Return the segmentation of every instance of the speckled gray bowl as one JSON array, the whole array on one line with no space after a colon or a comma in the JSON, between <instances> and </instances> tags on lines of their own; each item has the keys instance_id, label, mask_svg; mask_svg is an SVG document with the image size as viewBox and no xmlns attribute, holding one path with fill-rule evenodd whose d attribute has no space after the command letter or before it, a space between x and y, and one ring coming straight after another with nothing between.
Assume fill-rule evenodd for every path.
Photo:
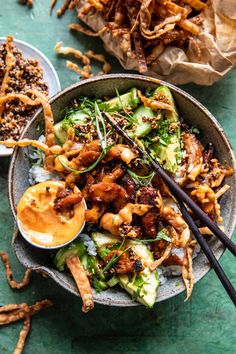
<instances>
[{"instance_id":1,"label":"speckled gray bowl","mask_svg":"<svg viewBox=\"0 0 236 354\"><path fill-rule=\"evenodd\" d=\"M180 114L189 124L199 128L202 134L202 143L204 145L211 141L215 146L216 154L220 161L225 161L235 169L235 160L233 152L222 128L208 110L192 97L188 94L176 87L164 82L151 78L143 76L128 74L115 74L91 79L83 81L64 90L51 99L51 103L56 122L62 119L62 110L69 104L71 100L81 95L101 97L106 96L114 96L116 87L121 94L134 86L140 89L144 89L149 88L153 89L159 84L165 84L171 89L179 109ZM78 291L73 280L67 272L62 273L56 270L53 265L51 255L49 252L34 247L27 243L16 230L13 240L13 248L19 260L25 267L45 273L67 290L78 296ZM16 206L19 200L28 186L28 178L29 164L25 155L26 149L22 149L16 148L13 154L9 172L9 196L12 212L16 217ZM221 202L222 212L226 234L231 237L235 226L236 218L236 180L235 175L226 180L231 187L230 192L223 196ZM95 302L108 305L117 306L131 306L135 305L128 294L120 288L108 290L98 294L94 293ZM184 290L184 286L180 277L170 278L165 284L159 288L157 301L162 301L178 294ZM195 282L202 278L210 269L208 261L201 252L194 261L194 270ZM42 110L39 110L23 132L22 138L37 138L36 124L43 119ZM212 238L210 244L217 258L223 254L224 249L218 239Z\"/></svg>"}]
</instances>

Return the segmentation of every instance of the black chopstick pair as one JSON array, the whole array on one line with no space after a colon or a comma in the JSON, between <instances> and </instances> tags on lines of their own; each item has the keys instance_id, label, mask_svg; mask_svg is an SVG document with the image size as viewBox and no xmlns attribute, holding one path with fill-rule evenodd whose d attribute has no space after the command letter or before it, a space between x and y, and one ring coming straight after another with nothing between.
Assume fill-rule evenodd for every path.
<instances>
[{"instance_id":1,"label":"black chopstick pair","mask_svg":"<svg viewBox=\"0 0 236 354\"><path fill-rule=\"evenodd\" d=\"M191 216L188 212L184 204L185 203L195 214L231 252L232 254L236 256L236 246L227 236L208 216L177 184L162 168L156 160L151 157L150 151L145 151L137 145L113 120L109 115L103 112L102 115L113 128L117 131L119 135L123 137L127 144L137 150L141 156L147 158L150 162L151 165L168 187L178 203L183 216L190 229L193 233L195 237L216 273L235 306L236 306L236 291L213 253L206 240L201 234L197 226Z\"/></svg>"}]
</instances>

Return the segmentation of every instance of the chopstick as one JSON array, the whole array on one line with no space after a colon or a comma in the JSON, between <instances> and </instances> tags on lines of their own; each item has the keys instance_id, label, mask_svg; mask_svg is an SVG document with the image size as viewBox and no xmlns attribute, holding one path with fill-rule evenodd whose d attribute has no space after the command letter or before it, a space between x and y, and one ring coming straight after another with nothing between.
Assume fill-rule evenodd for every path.
<instances>
[{"instance_id":1,"label":"chopstick","mask_svg":"<svg viewBox=\"0 0 236 354\"><path fill-rule=\"evenodd\" d=\"M180 208L182 214L190 229L194 235L197 241L198 242L207 258L217 275L225 289L235 306L236 306L236 291L228 278L225 273L219 262L217 260L214 254L209 246L207 241L206 240L201 234L199 231L197 226L188 212L182 201L178 199L176 199Z\"/></svg>"},{"instance_id":2,"label":"chopstick","mask_svg":"<svg viewBox=\"0 0 236 354\"><path fill-rule=\"evenodd\" d=\"M197 226L188 211L184 203L193 210L202 222L206 224L209 228L222 242L235 256L236 254L236 246L222 231L198 206L176 183L162 168L156 160L152 158L149 151L147 152L140 148L112 119L109 115L103 112L102 115L110 124L124 139L128 145L136 149L140 155L148 159L150 162L153 168L159 175L169 188L176 200L182 213L183 217L191 230L202 249L225 289L235 306L236 306L236 292L232 284L226 275L224 271L208 244L206 240L199 231Z\"/></svg>"},{"instance_id":3,"label":"chopstick","mask_svg":"<svg viewBox=\"0 0 236 354\"><path fill-rule=\"evenodd\" d=\"M108 114L103 112L102 115L110 124L124 139L128 145L132 147L139 152L140 155L145 157L149 161L153 168L158 174L166 184L169 188L171 192L178 200L182 200L197 216L229 250L236 257L236 246L227 236L209 217L181 188L178 185L162 168L156 160L152 158L149 150L146 151L142 149L116 124Z\"/></svg>"}]
</instances>

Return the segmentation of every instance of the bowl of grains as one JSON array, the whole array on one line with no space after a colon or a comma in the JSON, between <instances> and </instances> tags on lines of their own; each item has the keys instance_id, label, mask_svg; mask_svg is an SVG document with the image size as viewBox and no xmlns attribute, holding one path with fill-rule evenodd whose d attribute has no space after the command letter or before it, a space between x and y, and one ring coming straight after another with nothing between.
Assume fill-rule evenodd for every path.
<instances>
[{"instance_id":1,"label":"bowl of grains","mask_svg":"<svg viewBox=\"0 0 236 354\"><path fill-rule=\"evenodd\" d=\"M41 105L35 98L35 92L47 97L51 97L60 91L60 83L56 72L49 60L39 51L27 43L14 39L11 35L6 38L0 37L0 140L13 139L18 140L21 133L27 122L32 118L34 114ZM0 150L0 156L8 156L12 154L12 150L1 145Z\"/></svg>"}]
</instances>

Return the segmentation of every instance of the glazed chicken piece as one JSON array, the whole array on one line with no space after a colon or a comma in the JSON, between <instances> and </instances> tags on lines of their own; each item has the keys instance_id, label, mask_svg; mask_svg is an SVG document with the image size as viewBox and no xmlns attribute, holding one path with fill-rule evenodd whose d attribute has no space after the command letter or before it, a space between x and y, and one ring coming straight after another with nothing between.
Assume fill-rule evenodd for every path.
<instances>
[{"instance_id":1,"label":"glazed chicken piece","mask_svg":"<svg viewBox=\"0 0 236 354\"><path fill-rule=\"evenodd\" d=\"M185 133L182 138L182 140L184 144L184 149L186 150L187 156L187 178L191 180L191 181L195 181L198 175L201 173L203 161L203 156L202 147L200 143L194 134L190 133Z\"/></svg>"},{"instance_id":2,"label":"glazed chicken piece","mask_svg":"<svg viewBox=\"0 0 236 354\"><path fill-rule=\"evenodd\" d=\"M85 210L85 221L91 223L96 223L100 217L104 214L106 208L104 208L106 207L100 204L102 203L94 203L91 209L89 209Z\"/></svg>"},{"instance_id":3,"label":"glazed chicken piece","mask_svg":"<svg viewBox=\"0 0 236 354\"><path fill-rule=\"evenodd\" d=\"M65 180L66 184L69 188L73 188L80 180L81 179L81 175L80 174L76 174L72 172L73 173L69 173L66 177Z\"/></svg>"},{"instance_id":4,"label":"glazed chicken piece","mask_svg":"<svg viewBox=\"0 0 236 354\"><path fill-rule=\"evenodd\" d=\"M84 146L76 157L72 159L71 163L71 167L77 169L81 167L85 167L89 166L94 162L97 160L101 153L101 147L99 143L99 140L95 140L85 145Z\"/></svg>"},{"instance_id":5,"label":"glazed chicken piece","mask_svg":"<svg viewBox=\"0 0 236 354\"><path fill-rule=\"evenodd\" d=\"M56 195L56 199L54 203L54 210L59 211L64 208L66 208L74 205L80 202L83 198L83 197L80 191L76 188L73 191L67 188L59 187Z\"/></svg>"},{"instance_id":6,"label":"glazed chicken piece","mask_svg":"<svg viewBox=\"0 0 236 354\"><path fill-rule=\"evenodd\" d=\"M136 238L140 238L142 235L142 228L140 226L136 225L132 225L124 223L119 228L119 234L121 237Z\"/></svg>"},{"instance_id":7,"label":"glazed chicken piece","mask_svg":"<svg viewBox=\"0 0 236 354\"><path fill-rule=\"evenodd\" d=\"M89 188L88 195L88 199L93 202L105 203L106 204L112 203L115 208L119 210L126 205L129 199L129 197L127 193L124 188L115 183L105 183L101 182L101 183L94 184Z\"/></svg>"},{"instance_id":8,"label":"glazed chicken piece","mask_svg":"<svg viewBox=\"0 0 236 354\"><path fill-rule=\"evenodd\" d=\"M114 266L115 273L120 274L134 273L134 261L131 261L128 255L125 253L122 254L123 251L119 250L112 250L105 259L108 263L114 255L115 257L119 256L121 257L117 260L117 261Z\"/></svg>"},{"instance_id":9,"label":"glazed chicken piece","mask_svg":"<svg viewBox=\"0 0 236 354\"><path fill-rule=\"evenodd\" d=\"M124 167L121 163L117 163L113 169L112 170L112 171L104 175L103 179L102 177L102 182L105 183L113 183L117 181L117 179L118 179L123 176L125 172L125 168Z\"/></svg>"},{"instance_id":10,"label":"glazed chicken piece","mask_svg":"<svg viewBox=\"0 0 236 354\"><path fill-rule=\"evenodd\" d=\"M144 229L145 234L149 237L155 238L157 234L157 231L158 223L160 220L160 213L159 209L155 206L157 203L156 201L159 196L158 190L151 187L144 187L139 190L139 197L138 199L139 203L153 206L146 214L141 217L141 221Z\"/></svg>"},{"instance_id":11,"label":"glazed chicken piece","mask_svg":"<svg viewBox=\"0 0 236 354\"><path fill-rule=\"evenodd\" d=\"M126 191L129 196L131 201L134 202L135 200L136 193L135 188L135 184L132 178L126 173L126 174L122 176L119 180L119 184L123 185L122 186Z\"/></svg>"},{"instance_id":12,"label":"glazed chicken piece","mask_svg":"<svg viewBox=\"0 0 236 354\"><path fill-rule=\"evenodd\" d=\"M92 173L87 173L85 177L86 183L85 182L85 186L82 190L83 197L87 200L88 198L89 190L92 185L96 183L95 179Z\"/></svg>"},{"instance_id":13,"label":"glazed chicken piece","mask_svg":"<svg viewBox=\"0 0 236 354\"><path fill-rule=\"evenodd\" d=\"M167 246L168 242L164 240L158 240L160 241L153 242L151 245L151 251L152 251L154 255L154 259L159 259L162 255Z\"/></svg>"},{"instance_id":14,"label":"glazed chicken piece","mask_svg":"<svg viewBox=\"0 0 236 354\"><path fill-rule=\"evenodd\" d=\"M124 162L128 165L131 161L137 157L137 154L129 147L125 145L121 144L116 144L118 145L114 145L109 151L105 159L103 160L107 161L116 160L120 160Z\"/></svg>"},{"instance_id":15,"label":"glazed chicken piece","mask_svg":"<svg viewBox=\"0 0 236 354\"><path fill-rule=\"evenodd\" d=\"M100 226L109 231L111 234L116 235L120 235L120 226L123 224L129 225L132 223L133 215L134 214L138 214L136 215L140 216L144 215L149 209L150 211L151 206L146 205L142 204L136 204L128 203L125 207L120 210L118 214L108 213L104 214L101 219L100 224Z\"/></svg>"},{"instance_id":16,"label":"glazed chicken piece","mask_svg":"<svg viewBox=\"0 0 236 354\"><path fill-rule=\"evenodd\" d=\"M115 257L120 256L120 257L114 265L113 268L114 269L116 274L126 274L130 273L139 272L143 270L143 266L141 261L135 257L135 258L131 256L125 252L124 254L122 250L112 250L105 259L108 263L112 258L114 255Z\"/></svg>"},{"instance_id":17,"label":"glazed chicken piece","mask_svg":"<svg viewBox=\"0 0 236 354\"><path fill-rule=\"evenodd\" d=\"M66 188L59 186L57 191L56 198L64 198L72 193L72 190L68 188Z\"/></svg>"}]
</instances>

